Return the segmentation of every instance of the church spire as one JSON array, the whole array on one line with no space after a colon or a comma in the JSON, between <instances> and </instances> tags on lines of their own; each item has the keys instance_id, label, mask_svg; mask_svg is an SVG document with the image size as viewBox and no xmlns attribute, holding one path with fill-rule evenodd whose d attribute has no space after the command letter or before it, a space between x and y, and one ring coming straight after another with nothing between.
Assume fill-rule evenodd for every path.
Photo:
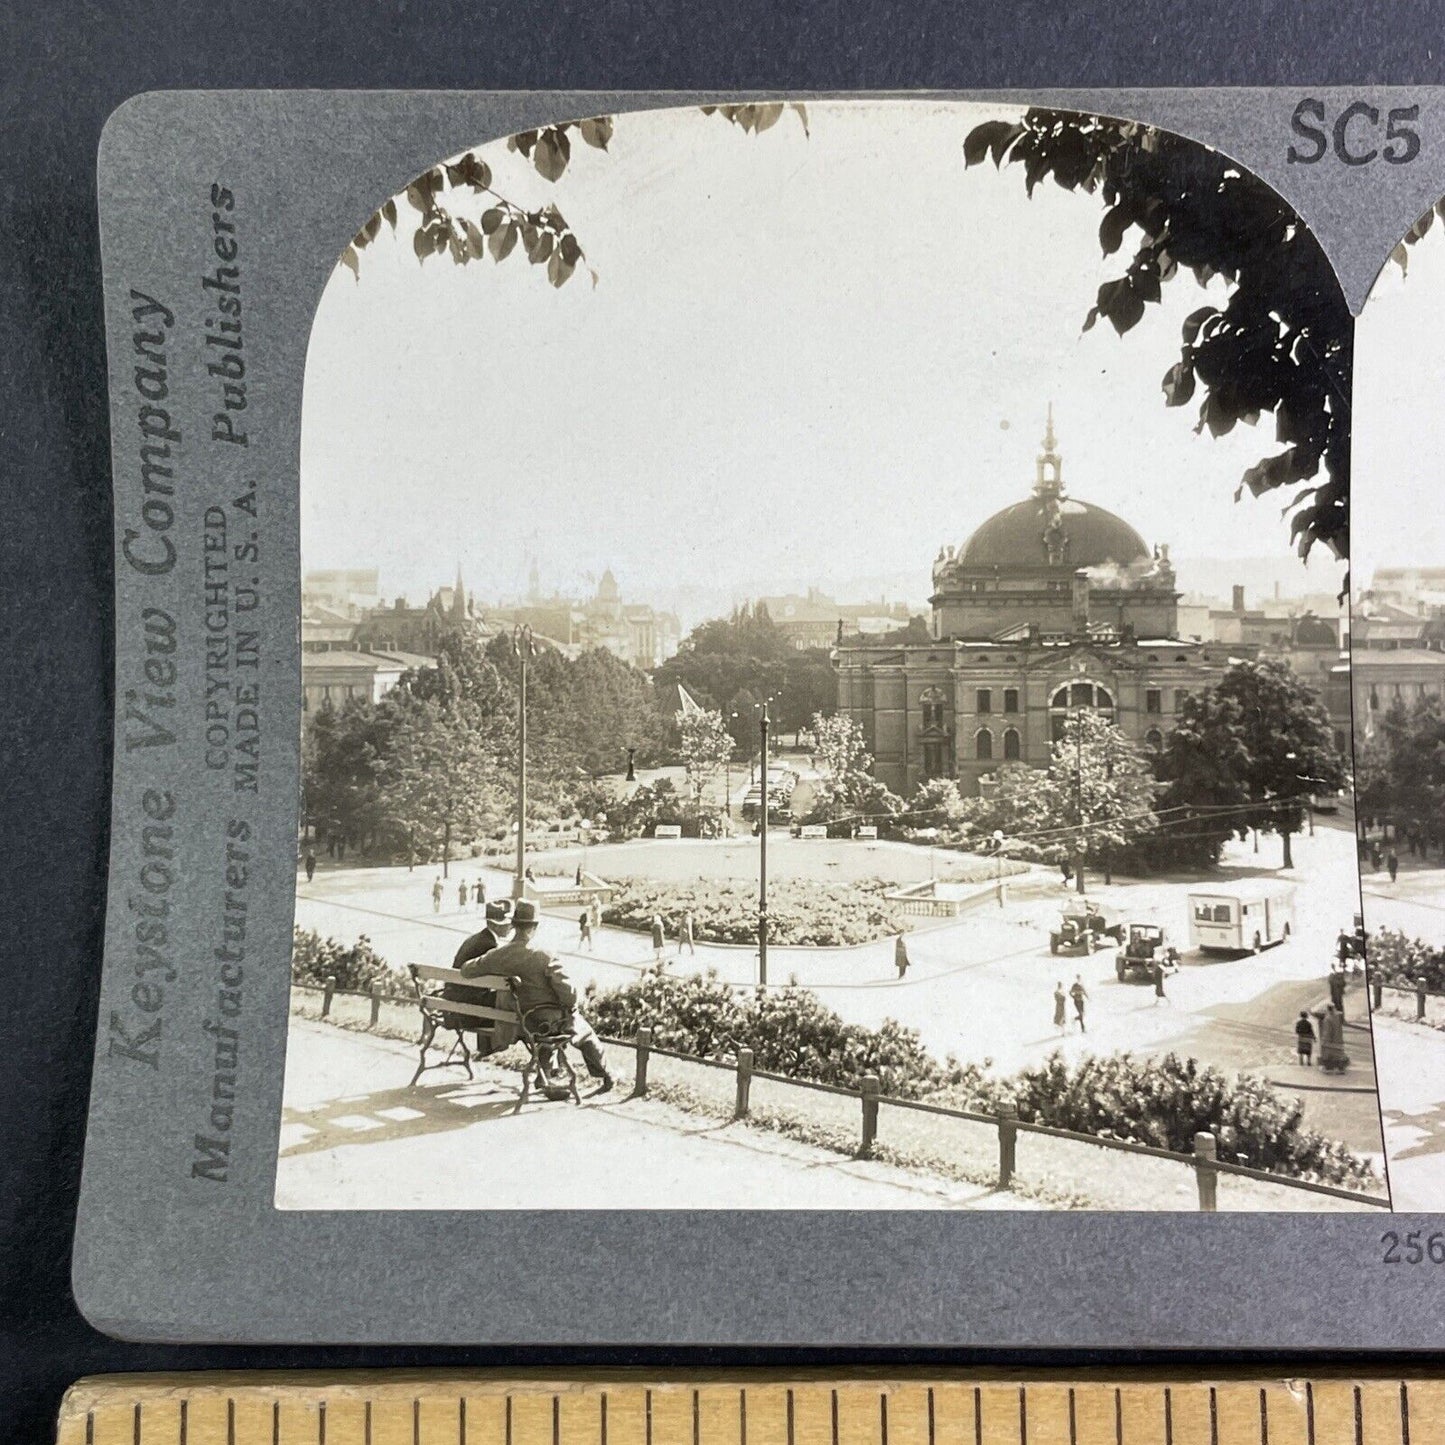
<instances>
[{"instance_id":1,"label":"church spire","mask_svg":"<svg viewBox=\"0 0 1445 1445\"><path fill-rule=\"evenodd\" d=\"M1046 430L1043 439L1043 450L1036 460L1036 479L1034 493L1043 498L1057 498L1063 494L1062 471L1062 458L1057 449L1057 440L1054 427L1053 410L1051 401L1047 410Z\"/></svg>"},{"instance_id":2,"label":"church spire","mask_svg":"<svg viewBox=\"0 0 1445 1445\"><path fill-rule=\"evenodd\" d=\"M467 614L466 607L466 599L460 563L458 563L455 587L453 592L451 612L453 620L464 621Z\"/></svg>"}]
</instances>

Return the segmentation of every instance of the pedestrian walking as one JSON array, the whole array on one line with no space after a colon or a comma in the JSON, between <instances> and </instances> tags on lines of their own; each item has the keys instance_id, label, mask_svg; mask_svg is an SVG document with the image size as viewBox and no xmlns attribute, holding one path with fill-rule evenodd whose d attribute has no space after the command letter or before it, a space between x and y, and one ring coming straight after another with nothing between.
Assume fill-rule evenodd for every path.
<instances>
[{"instance_id":1,"label":"pedestrian walking","mask_svg":"<svg viewBox=\"0 0 1445 1445\"><path fill-rule=\"evenodd\" d=\"M678 957L680 958L685 948L692 957L696 954L694 938L694 917L691 910L685 910L681 915L678 928Z\"/></svg>"},{"instance_id":2,"label":"pedestrian walking","mask_svg":"<svg viewBox=\"0 0 1445 1445\"><path fill-rule=\"evenodd\" d=\"M1377 871L1381 868L1382 862L1381 851L1377 843L1372 843L1370 849L1371 865L1373 870Z\"/></svg>"},{"instance_id":3,"label":"pedestrian walking","mask_svg":"<svg viewBox=\"0 0 1445 1445\"><path fill-rule=\"evenodd\" d=\"M581 887L583 880L583 870L580 861L576 867L574 883L576 887Z\"/></svg>"},{"instance_id":4,"label":"pedestrian walking","mask_svg":"<svg viewBox=\"0 0 1445 1445\"><path fill-rule=\"evenodd\" d=\"M591 953L593 949L592 926L590 910L584 907L579 916L579 938L578 943L579 949L584 948Z\"/></svg>"},{"instance_id":5,"label":"pedestrian walking","mask_svg":"<svg viewBox=\"0 0 1445 1445\"><path fill-rule=\"evenodd\" d=\"M1062 1036L1067 1033L1067 1017L1066 1013L1067 997L1061 980L1058 980L1054 993L1054 1025Z\"/></svg>"},{"instance_id":6,"label":"pedestrian walking","mask_svg":"<svg viewBox=\"0 0 1445 1445\"><path fill-rule=\"evenodd\" d=\"M1316 1036L1315 1029L1307 1010L1301 1010L1294 1026L1298 1064L1309 1067L1311 1065L1313 1048Z\"/></svg>"},{"instance_id":7,"label":"pedestrian walking","mask_svg":"<svg viewBox=\"0 0 1445 1445\"><path fill-rule=\"evenodd\" d=\"M663 923L659 915L653 915L651 922L651 939L655 962L660 966L662 962L665 943L665 932Z\"/></svg>"},{"instance_id":8,"label":"pedestrian walking","mask_svg":"<svg viewBox=\"0 0 1445 1445\"><path fill-rule=\"evenodd\" d=\"M533 868L529 865L524 868L524 878L526 882L535 884L536 880Z\"/></svg>"},{"instance_id":9,"label":"pedestrian walking","mask_svg":"<svg viewBox=\"0 0 1445 1445\"><path fill-rule=\"evenodd\" d=\"M601 907L599 899L594 895L590 902L591 924L594 931L600 927L601 919Z\"/></svg>"},{"instance_id":10,"label":"pedestrian walking","mask_svg":"<svg viewBox=\"0 0 1445 1445\"><path fill-rule=\"evenodd\" d=\"M465 911L467 906L468 898L468 888L465 880L460 880L458 886L458 892L459 906L460 910Z\"/></svg>"},{"instance_id":11,"label":"pedestrian walking","mask_svg":"<svg viewBox=\"0 0 1445 1445\"><path fill-rule=\"evenodd\" d=\"M434 913L439 913L443 896L443 884L439 875L435 880L432 887L431 894L433 903Z\"/></svg>"},{"instance_id":12,"label":"pedestrian walking","mask_svg":"<svg viewBox=\"0 0 1445 1445\"><path fill-rule=\"evenodd\" d=\"M1154 990L1154 1007L1168 999L1165 990L1165 968L1162 960L1156 959L1153 963L1152 971Z\"/></svg>"},{"instance_id":13,"label":"pedestrian walking","mask_svg":"<svg viewBox=\"0 0 1445 1445\"><path fill-rule=\"evenodd\" d=\"M316 870L317 862L314 852L308 849L305 856L304 863L305 873L308 884L312 881Z\"/></svg>"},{"instance_id":14,"label":"pedestrian walking","mask_svg":"<svg viewBox=\"0 0 1445 1445\"><path fill-rule=\"evenodd\" d=\"M475 882L473 886L473 896L475 905L479 909L483 909L486 902L486 894L484 881L479 877Z\"/></svg>"},{"instance_id":15,"label":"pedestrian walking","mask_svg":"<svg viewBox=\"0 0 1445 1445\"><path fill-rule=\"evenodd\" d=\"M1088 992L1082 983L1081 976L1077 976L1069 992L1074 1005L1076 1018L1082 1033L1086 1032L1085 1013Z\"/></svg>"},{"instance_id":16,"label":"pedestrian walking","mask_svg":"<svg viewBox=\"0 0 1445 1445\"><path fill-rule=\"evenodd\" d=\"M900 933L895 940L894 959L897 975L900 981L904 979L910 965L905 935Z\"/></svg>"},{"instance_id":17,"label":"pedestrian walking","mask_svg":"<svg viewBox=\"0 0 1445 1445\"><path fill-rule=\"evenodd\" d=\"M1399 868L1399 859L1397 854L1393 848L1388 853L1386 861L1391 883L1394 883L1397 879Z\"/></svg>"},{"instance_id":18,"label":"pedestrian walking","mask_svg":"<svg viewBox=\"0 0 1445 1445\"><path fill-rule=\"evenodd\" d=\"M1328 977L1328 986L1331 1004L1340 1014L1343 1019L1346 982L1346 975L1343 968L1332 968Z\"/></svg>"},{"instance_id":19,"label":"pedestrian walking","mask_svg":"<svg viewBox=\"0 0 1445 1445\"><path fill-rule=\"evenodd\" d=\"M1073 872L1072 868L1068 860L1063 860L1060 864L1060 869L1063 887L1068 888L1072 880Z\"/></svg>"}]
</instances>

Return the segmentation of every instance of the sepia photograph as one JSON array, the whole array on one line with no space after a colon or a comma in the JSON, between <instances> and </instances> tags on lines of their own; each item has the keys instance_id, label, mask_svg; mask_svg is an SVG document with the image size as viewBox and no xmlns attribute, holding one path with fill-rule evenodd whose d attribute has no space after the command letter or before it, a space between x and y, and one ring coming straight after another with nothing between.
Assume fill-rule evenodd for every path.
<instances>
[{"instance_id":1,"label":"sepia photograph","mask_svg":"<svg viewBox=\"0 0 1445 1445\"><path fill-rule=\"evenodd\" d=\"M1445 368L1440 326L1445 317L1445 224L1434 209L1424 214L1382 271L1358 323L1354 386L1354 527L1350 648L1355 732L1357 837L1363 908L1360 931L1368 957L1381 1108L1392 1196L1398 1210L1437 1211L1445 1207L1445 524L1432 502L1435 470L1445 436L1438 408Z\"/></svg>"},{"instance_id":2,"label":"sepia photograph","mask_svg":"<svg viewBox=\"0 0 1445 1445\"><path fill-rule=\"evenodd\" d=\"M345 238L311 326L301 419L301 794L291 1000L275 1203L286 1210L655 1209L1382 1211L1427 1205L1445 1080L1445 890L1435 786L1445 663L1445 560L1418 514L1371 494L1432 462L1438 371L1403 378L1391 359L1405 343L1439 359L1445 223L1411 238L1355 328L1324 250L1276 192L1217 150L1123 118L963 102L859 100L707 106L565 120L440 159ZM1352 361L1358 515L1352 563L1350 508Z\"/></svg>"}]
</instances>

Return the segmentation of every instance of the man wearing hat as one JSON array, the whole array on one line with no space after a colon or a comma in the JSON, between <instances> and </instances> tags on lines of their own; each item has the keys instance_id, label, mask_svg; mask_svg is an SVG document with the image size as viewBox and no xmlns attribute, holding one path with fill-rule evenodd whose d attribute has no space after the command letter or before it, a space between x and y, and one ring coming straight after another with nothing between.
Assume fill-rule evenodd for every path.
<instances>
[{"instance_id":1,"label":"man wearing hat","mask_svg":"<svg viewBox=\"0 0 1445 1445\"><path fill-rule=\"evenodd\" d=\"M537 1012L528 1023L540 1029L549 1029L565 1020L570 1026L571 1040L582 1056L590 1075L599 1082L594 1094L606 1094L613 1086L596 1034L577 1008L578 992L555 956L533 945L540 917L535 902L523 899L515 902L512 913L513 937L494 951L461 966L462 977L491 973L515 979L514 1000L519 1013L525 1016Z\"/></svg>"},{"instance_id":2,"label":"man wearing hat","mask_svg":"<svg viewBox=\"0 0 1445 1445\"><path fill-rule=\"evenodd\" d=\"M507 932L511 905L507 899L491 901L486 904L486 923L482 930L469 936L458 949L451 966L465 977L494 972L488 968L473 968L469 976L465 968L468 963L481 959L498 948ZM476 1039L477 1053L481 1055L496 1051L513 1041L515 1034L511 1029L495 1027L487 1032L478 1031ZM443 986L442 999L460 1000L495 1007L495 995L475 990L460 990L449 984Z\"/></svg>"}]
</instances>

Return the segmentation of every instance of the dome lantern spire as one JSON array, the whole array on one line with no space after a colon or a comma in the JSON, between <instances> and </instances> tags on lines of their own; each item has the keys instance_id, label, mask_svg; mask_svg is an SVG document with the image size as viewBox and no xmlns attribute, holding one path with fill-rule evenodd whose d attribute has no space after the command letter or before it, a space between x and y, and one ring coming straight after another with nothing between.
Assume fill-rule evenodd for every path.
<instances>
[{"instance_id":1,"label":"dome lantern spire","mask_svg":"<svg viewBox=\"0 0 1445 1445\"><path fill-rule=\"evenodd\" d=\"M1057 442L1054 425L1052 402L1049 402L1047 412L1046 428L1043 440L1043 450L1036 459L1036 481L1034 487L1035 494L1042 498L1059 498L1063 492L1061 456L1057 449Z\"/></svg>"}]
</instances>

